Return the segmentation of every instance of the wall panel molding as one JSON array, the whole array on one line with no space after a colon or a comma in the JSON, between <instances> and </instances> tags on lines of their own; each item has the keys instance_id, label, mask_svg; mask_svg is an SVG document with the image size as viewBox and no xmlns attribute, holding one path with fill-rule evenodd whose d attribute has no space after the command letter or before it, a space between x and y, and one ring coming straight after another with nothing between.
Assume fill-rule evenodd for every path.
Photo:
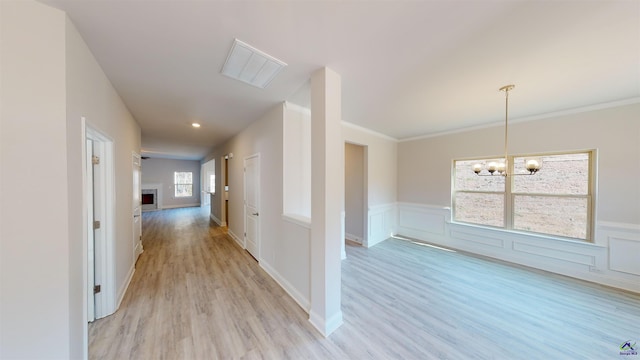
<instances>
[{"instance_id":1,"label":"wall panel molding","mask_svg":"<svg viewBox=\"0 0 640 360\"><path fill-rule=\"evenodd\" d=\"M597 229L597 241L607 245L609 249L608 256L608 270L626 276L632 275L635 276L640 276L640 225L623 223L607 222L599 222Z\"/></svg>"},{"instance_id":2,"label":"wall panel molding","mask_svg":"<svg viewBox=\"0 0 640 360\"><path fill-rule=\"evenodd\" d=\"M589 266L595 266L595 256L576 253L571 251L566 251L559 249L542 246L538 245L534 245L522 242L514 241L512 244L512 249L517 252L561 260Z\"/></svg>"},{"instance_id":3,"label":"wall panel molding","mask_svg":"<svg viewBox=\"0 0 640 360\"><path fill-rule=\"evenodd\" d=\"M491 247L498 248L505 248L505 241L502 239L494 236L488 235L481 235L475 232L463 231L453 229L449 232L449 236L453 239L464 241L478 245Z\"/></svg>"},{"instance_id":4,"label":"wall panel molding","mask_svg":"<svg viewBox=\"0 0 640 360\"><path fill-rule=\"evenodd\" d=\"M402 202L397 205L398 220L397 221L396 233L427 241L433 241L442 243L447 232L447 224L450 220L450 209L447 207L434 206Z\"/></svg>"},{"instance_id":5,"label":"wall panel molding","mask_svg":"<svg viewBox=\"0 0 640 360\"><path fill-rule=\"evenodd\" d=\"M596 224L596 242L592 243L544 236L451 222L450 208L412 203L398 203L396 234L410 237L438 245L555 273L640 293L640 225L611 222L600 222Z\"/></svg>"},{"instance_id":6,"label":"wall panel molding","mask_svg":"<svg viewBox=\"0 0 640 360\"><path fill-rule=\"evenodd\" d=\"M389 238L393 234L396 227L396 203L391 203L387 204L383 204L371 206L368 209L368 231L367 238L363 241L363 245L367 247L371 247Z\"/></svg>"}]
</instances>

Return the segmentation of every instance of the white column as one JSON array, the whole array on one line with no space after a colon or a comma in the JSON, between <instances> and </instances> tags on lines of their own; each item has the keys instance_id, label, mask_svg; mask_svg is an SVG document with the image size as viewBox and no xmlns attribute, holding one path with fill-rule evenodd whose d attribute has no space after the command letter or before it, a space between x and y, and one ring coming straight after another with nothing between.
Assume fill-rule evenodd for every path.
<instances>
[{"instance_id":1,"label":"white column","mask_svg":"<svg viewBox=\"0 0 640 360\"><path fill-rule=\"evenodd\" d=\"M310 321L323 335L328 336L342 324L341 299L341 245L344 241L342 237L342 216L344 197L344 170L343 157L344 147L341 130L341 77L331 69L323 68L311 75L311 151L312 155L311 210L311 300Z\"/></svg>"}]
</instances>

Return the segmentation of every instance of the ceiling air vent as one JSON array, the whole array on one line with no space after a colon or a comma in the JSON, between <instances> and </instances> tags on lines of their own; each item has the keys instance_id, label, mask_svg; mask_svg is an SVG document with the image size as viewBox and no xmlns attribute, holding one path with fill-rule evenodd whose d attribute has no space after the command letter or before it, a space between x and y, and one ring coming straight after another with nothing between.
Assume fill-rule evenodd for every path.
<instances>
[{"instance_id":1,"label":"ceiling air vent","mask_svg":"<svg viewBox=\"0 0 640 360\"><path fill-rule=\"evenodd\" d=\"M287 64L235 38L234 43L223 67L221 73L229 77L260 88L266 88L272 80Z\"/></svg>"}]
</instances>

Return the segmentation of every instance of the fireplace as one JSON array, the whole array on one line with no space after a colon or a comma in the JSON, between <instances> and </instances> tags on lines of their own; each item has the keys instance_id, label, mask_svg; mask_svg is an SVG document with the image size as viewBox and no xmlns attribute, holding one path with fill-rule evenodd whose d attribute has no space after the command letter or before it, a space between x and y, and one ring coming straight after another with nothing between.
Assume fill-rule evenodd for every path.
<instances>
[{"instance_id":1,"label":"fireplace","mask_svg":"<svg viewBox=\"0 0 640 360\"><path fill-rule=\"evenodd\" d=\"M142 203L142 210L156 210L158 209L157 202L157 189L142 189L142 195L141 193Z\"/></svg>"},{"instance_id":2,"label":"fireplace","mask_svg":"<svg viewBox=\"0 0 640 360\"><path fill-rule=\"evenodd\" d=\"M156 203L155 201L156 195L155 191L154 193L143 193L142 196L142 205L155 205Z\"/></svg>"},{"instance_id":3,"label":"fireplace","mask_svg":"<svg viewBox=\"0 0 640 360\"><path fill-rule=\"evenodd\" d=\"M142 211L149 211L158 210L162 209L162 203L161 186L153 184L143 184L141 192L141 199Z\"/></svg>"}]
</instances>

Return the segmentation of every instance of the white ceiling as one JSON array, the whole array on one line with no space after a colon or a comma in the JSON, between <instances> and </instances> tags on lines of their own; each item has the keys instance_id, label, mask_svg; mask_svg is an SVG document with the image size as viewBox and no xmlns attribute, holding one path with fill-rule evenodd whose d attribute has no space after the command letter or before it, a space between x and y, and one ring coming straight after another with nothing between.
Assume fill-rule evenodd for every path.
<instances>
[{"instance_id":1,"label":"white ceiling","mask_svg":"<svg viewBox=\"0 0 640 360\"><path fill-rule=\"evenodd\" d=\"M276 1L148 1L130 0L108 1L42 0L66 11L141 127L143 154L149 156L198 159L257 119L269 108L285 100L307 105L306 89L311 72L327 65L343 77L343 120L400 139L466 128L503 120L504 97L497 88L510 83L517 85L510 97L511 119L640 97L640 1L579 1L488 1ZM220 74L235 37L289 64L265 89L259 89ZM203 125L197 130L189 125L195 120Z\"/></svg>"}]
</instances>

